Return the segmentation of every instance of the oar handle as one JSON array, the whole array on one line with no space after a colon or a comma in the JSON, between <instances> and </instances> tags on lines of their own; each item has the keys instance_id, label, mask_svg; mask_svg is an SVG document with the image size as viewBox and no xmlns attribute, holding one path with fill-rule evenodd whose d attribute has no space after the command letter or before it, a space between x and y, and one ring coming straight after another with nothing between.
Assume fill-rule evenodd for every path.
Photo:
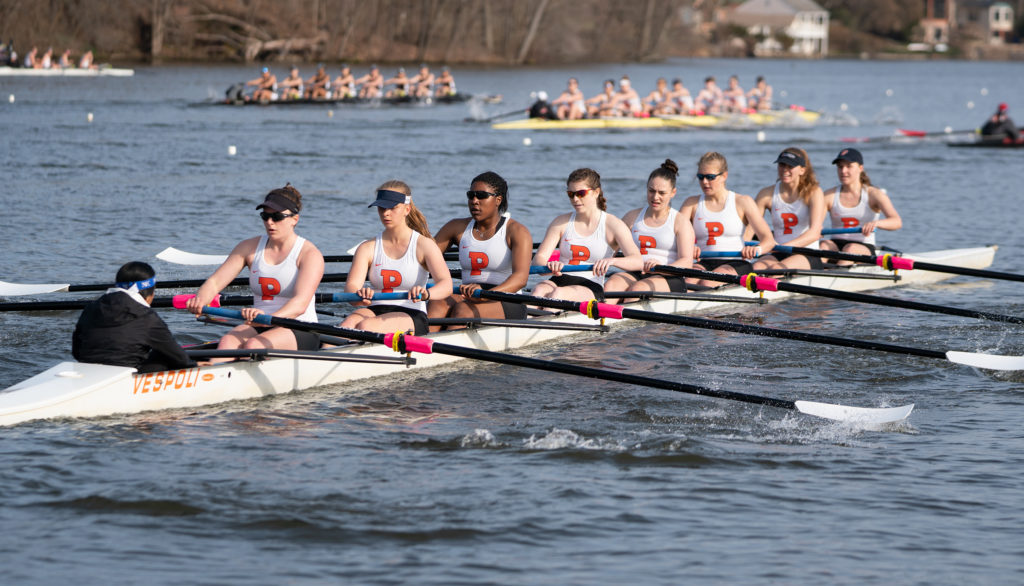
<instances>
[{"instance_id":1,"label":"oar handle","mask_svg":"<svg viewBox=\"0 0 1024 586\"><path fill-rule=\"evenodd\" d=\"M826 228L821 230L821 234L823 235L846 234L850 234L860 232L862 228L856 227L849 227L845 228Z\"/></svg>"},{"instance_id":2,"label":"oar handle","mask_svg":"<svg viewBox=\"0 0 1024 586\"><path fill-rule=\"evenodd\" d=\"M593 264L580 264L576 265L570 264L566 264L561 268L561 272L584 272L593 270ZM530 274L547 274L551 272L549 268L545 265L532 265L530 269Z\"/></svg>"},{"instance_id":3,"label":"oar handle","mask_svg":"<svg viewBox=\"0 0 1024 586\"><path fill-rule=\"evenodd\" d=\"M375 292L370 301L393 300L409 300L408 291L391 291L389 292ZM352 302L363 301L365 300L356 293L335 293L331 295L331 302ZM435 283L429 283L425 285L428 288L434 287Z\"/></svg>"}]
</instances>

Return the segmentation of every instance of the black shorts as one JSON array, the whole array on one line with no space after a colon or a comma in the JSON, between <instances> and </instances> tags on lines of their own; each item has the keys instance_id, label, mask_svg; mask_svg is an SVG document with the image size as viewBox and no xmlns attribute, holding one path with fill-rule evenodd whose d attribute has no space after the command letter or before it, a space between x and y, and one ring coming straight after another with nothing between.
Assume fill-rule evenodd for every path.
<instances>
[{"instance_id":1,"label":"black shorts","mask_svg":"<svg viewBox=\"0 0 1024 586\"><path fill-rule=\"evenodd\" d=\"M505 319L516 320L523 320L527 318L526 304L504 301L500 301ZM496 285L484 284L479 284L482 289L487 290L493 289Z\"/></svg>"},{"instance_id":2,"label":"black shorts","mask_svg":"<svg viewBox=\"0 0 1024 586\"><path fill-rule=\"evenodd\" d=\"M701 259L695 263L704 266L706 270L711 271L721 266L727 265L733 267L736 271L738 275L748 274L754 272L752 263L743 260L719 259L710 258L708 259Z\"/></svg>"},{"instance_id":3,"label":"black shorts","mask_svg":"<svg viewBox=\"0 0 1024 586\"><path fill-rule=\"evenodd\" d=\"M687 285L684 277L678 276L665 275L648 273L644 273L641 271L623 271L633 277L638 281L648 278L655 277L660 277L666 280L670 291L674 293L683 293L687 291Z\"/></svg>"},{"instance_id":4,"label":"black shorts","mask_svg":"<svg viewBox=\"0 0 1024 586\"><path fill-rule=\"evenodd\" d=\"M803 255L809 262L811 270L820 270L824 268L823 262L820 257L808 255ZM773 253L770 255L780 262L789 257L801 254L799 253Z\"/></svg>"},{"instance_id":5,"label":"black shorts","mask_svg":"<svg viewBox=\"0 0 1024 586\"><path fill-rule=\"evenodd\" d=\"M395 305L372 305L367 308L373 312L375 316L379 316L388 313L400 312L409 315L412 319L414 326L413 335L424 335L428 333L429 329L426 313L418 310Z\"/></svg>"},{"instance_id":6,"label":"black shorts","mask_svg":"<svg viewBox=\"0 0 1024 586\"><path fill-rule=\"evenodd\" d=\"M314 332L302 331L304 330L290 329L296 341L297 349L306 351L319 350L321 342L318 334ZM257 334L273 328L267 327L256 327Z\"/></svg>"},{"instance_id":7,"label":"black shorts","mask_svg":"<svg viewBox=\"0 0 1024 586\"><path fill-rule=\"evenodd\" d=\"M870 252L868 253L871 255L876 255L876 250L875 245L864 242L856 241L852 240L838 239L832 239L832 242L837 246L839 251L842 251L845 246L849 244L860 244L868 248Z\"/></svg>"},{"instance_id":8,"label":"black shorts","mask_svg":"<svg viewBox=\"0 0 1024 586\"><path fill-rule=\"evenodd\" d=\"M553 278L549 281L558 287L577 286L582 286L591 290L596 300L601 301L605 300L603 287L599 284L588 279L574 275L564 274Z\"/></svg>"}]
</instances>

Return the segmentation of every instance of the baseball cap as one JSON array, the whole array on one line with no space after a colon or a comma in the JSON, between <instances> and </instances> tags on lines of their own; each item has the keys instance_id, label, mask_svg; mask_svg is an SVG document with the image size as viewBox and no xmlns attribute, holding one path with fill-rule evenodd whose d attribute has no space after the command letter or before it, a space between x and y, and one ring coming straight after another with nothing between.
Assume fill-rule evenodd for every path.
<instances>
[{"instance_id":1,"label":"baseball cap","mask_svg":"<svg viewBox=\"0 0 1024 586\"><path fill-rule=\"evenodd\" d=\"M788 151L783 151L778 156L774 162L776 164L781 163L793 167L802 167L806 166L806 161L801 155Z\"/></svg>"},{"instance_id":2,"label":"baseball cap","mask_svg":"<svg viewBox=\"0 0 1024 586\"><path fill-rule=\"evenodd\" d=\"M863 158L861 154L858 150L851 148L846 148L841 151L832 162L832 164L836 164L840 161L845 161L857 163L863 165Z\"/></svg>"},{"instance_id":3,"label":"baseball cap","mask_svg":"<svg viewBox=\"0 0 1024 586\"><path fill-rule=\"evenodd\" d=\"M281 211L290 211L297 214L299 211L297 205L291 200L275 190L267 194L264 202L257 206L256 209L266 208Z\"/></svg>"}]
</instances>

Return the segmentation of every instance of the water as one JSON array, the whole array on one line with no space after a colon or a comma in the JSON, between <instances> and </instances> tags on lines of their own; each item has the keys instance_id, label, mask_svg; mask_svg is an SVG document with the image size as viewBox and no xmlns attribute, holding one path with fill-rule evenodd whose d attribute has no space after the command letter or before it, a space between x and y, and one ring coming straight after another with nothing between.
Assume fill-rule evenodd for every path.
<instances>
[{"instance_id":1,"label":"water","mask_svg":"<svg viewBox=\"0 0 1024 586\"><path fill-rule=\"evenodd\" d=\"M1024 376L988 374L925 359L653 325L529 349L526 354L757 394L868 406L918 404L909 421L892 432L866 432L773 409L482 364L452 367L257 401L104 419L30 423L0 430L0 560L9 583L130 581L152 583L620 583L639 578L648 583L1006 583L1024 580L1022 515ZM165 246L218 254L262 229L253 208L267 190L291 181L305 196L300 232L328 254L338 254L379 229L369 203L374 187L391 177L407 180L433 228L464 211L462 194L475 174L491 168L510 180L512 212L539 237L552 216L567 209L561 193L569 170L589 165L601 172L612 213L641 206L646 175L668 156L689 174L702 152L715 149L729 156L731 188L749 194L774 181L773 157L790 143L807 148L825 186L835 184L831 159L849 137L887 137L896 127L929 130L976 128L1001 100L1017 111L1024 84L1021 64L681 60L663 64L594 66L578 69L456 70L460 89L505 95L504 104L423 108L261 108L190 107L255 73L239 67L144 67L133 79L0 80L2 130L4 235L0 279L16 282L107 282L125 260L149 260L163 279L204 277L210 269L174 267L151 258ZM494 115L526 105L532 89L557 94L568 75L578 75L587 94L624 72L645 92L659 75L682 76L692 91L706 74L768 77L778 100L823 110L832 124L809 130L768 129L763 144L747 131L500 132L462 118ZM861 143L872 180L887 188L904 219L904 230L884 236L884 243L902 251L1000 244L994 268L1019 273L1021 152L949 148L937 141ZM713 317L938 349L1024 354L1017 327L807 298L772 306L722 310ZM0 313L0 389L68 358L76 312ZM939 286L886 292L895 297L1020 315L1020 288L1006 282L959 278ZM212 339L222 331L169 311L163 314L183 343ZM681 179L679 200L699 189Z\"/></svg>"}]
</instances>

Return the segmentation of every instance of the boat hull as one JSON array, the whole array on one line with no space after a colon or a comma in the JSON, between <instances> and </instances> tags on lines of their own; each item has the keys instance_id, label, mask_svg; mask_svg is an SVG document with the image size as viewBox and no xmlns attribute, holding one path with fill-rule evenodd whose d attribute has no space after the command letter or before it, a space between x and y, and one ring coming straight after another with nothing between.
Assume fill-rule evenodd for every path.
<instances>
[{"instance_id":1,"label":"boat hull","mask_svg":"<svg viewBox=\"0 0 1024 586\"><path fill-rule=\"evenodd\" d=\"M65 69L57 68L45 69L23 68L0 67L0 77L129 77L134 75L134 70L121 68L109 68L87 69L69 68Z\"/></svg>"},{"instance_id":2,"label":"boat hull","mask_svg":"<svg viewBox=\"0 0 1024 586\"><path fill-rule=\"evenodd\" d=\"M270 358L265 360L241 361L159 373L137 374L130 368L71 362L63 362L33 377L0 392L0 425L10 425L38 419L102 416L178 408L189 408L235 400L253 399L326 385L343 384L374 377L393 375L410 367L391 364L370 364L284 358ZM499 352L505 352L579 333L573 330L491 327L482 327L440 333L430 336L438 342ZM858 279L839 276L800 276L790 279L792 283L848 291L864 291L897 285L926 284L952 278L952 274L914 270L900 273L901 280ZM996 248L990 247L948 250L904 255L920 261L982 269L992 265ZM723 303L705 300L653 299L630 306L661 313L691 313L720 308ZM356 343L324 351L326 355L394 356L393 351L383 345ZM754 297L760 295L772 301L783 300L796 294L784 291L753 293L737 287L724 287L711 294ZM559 313L536 318L540 322L592 325L595 321L579 313ZM433 367L462 359L440 354L417 354L415 368ZM885 274L879 267L857 266L849 271L858 273Z\"/></svg>"},{"instance_id":3,"label":"boat hull","mask_svg":"<svg viewBox=\"0 0 1024 586\"><path fill-rule=\"evenodd\" d=\"M576 120L551 120L534 118L495 123L492 128L500 130L560 130L605 129L679 128L692 127L697 128L744 129L773 126L796 127L814 125L822 115L817 112L802 110L781 110L777 111L715 115L671 115L652 117L632 117L592 118Z\"/></svg>"}]
</instances>

